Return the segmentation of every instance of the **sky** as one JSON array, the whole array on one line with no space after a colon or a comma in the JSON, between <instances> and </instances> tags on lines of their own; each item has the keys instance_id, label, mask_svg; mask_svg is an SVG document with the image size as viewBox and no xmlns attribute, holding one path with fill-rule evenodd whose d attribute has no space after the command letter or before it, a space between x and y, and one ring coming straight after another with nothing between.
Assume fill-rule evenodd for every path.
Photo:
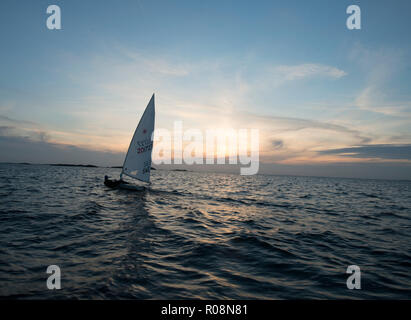
<instances>
[{"instance_id":1,"label":"sky","mask_svg":"<svg viewBox=\"0 0 411 320\"><path fill-rule=\"evenodd\" d=\"M100 165L121 165L135 127L153 92L156 96L156 128L172 129L174 121L182 121L184 129L194 128L204 130L210 128L259 129L261 173L411 179L411 40L411 2L406 0L384 1L380 0L286 1L157 1L153 0L113 1L16 1L2 0L0 7L0 162L71 163L88 163ZM47 8L51 3L60 6L62 30L50 30L46 28ZM353 3L361 7L361 30L348 30L346 8Z\"/></svg>"}]
</instances>

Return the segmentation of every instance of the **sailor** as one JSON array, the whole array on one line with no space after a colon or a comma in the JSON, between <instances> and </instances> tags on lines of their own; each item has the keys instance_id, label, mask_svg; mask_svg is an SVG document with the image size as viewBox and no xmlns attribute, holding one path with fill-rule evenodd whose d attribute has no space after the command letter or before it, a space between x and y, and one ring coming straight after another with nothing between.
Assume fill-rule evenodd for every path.
<instances>
[{"instance_id":1,"label":"sailor","mask_svg":"<svg viewBox=\"0 0 411 320\"><path fill-rule=\"evenodd\" d=\"M104 184L109 187L111 188L115 188L117 187L121 184L129 184L121 178L119 179L121 180L110 180L106 174L104 177Z\"/></svg>"},{"instance_id":2,"label":"sailor","mask_svg":"<svg viewBox=\"0 0 411 320\"><path fill-rule=\"evenodd\" d=\"M110 180L107 175L105 175L104 180L104 184L109 187L112 188L116 188L121 182L122 181Z\"/></svg>"}]
</instances>

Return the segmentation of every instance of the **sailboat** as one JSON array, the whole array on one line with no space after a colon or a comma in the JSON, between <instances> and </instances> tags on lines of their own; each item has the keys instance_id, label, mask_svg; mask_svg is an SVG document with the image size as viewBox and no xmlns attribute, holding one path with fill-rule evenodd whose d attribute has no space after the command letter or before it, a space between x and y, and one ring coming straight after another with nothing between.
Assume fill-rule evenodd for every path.
<instances>
[{"instance_id":1,"label":"sailboat","mask_svg":"<svg viewBox=\"0 0 411 320\"><path fill-rule=\"evenodd\" d=\"M144 190L144 186L138 186L123 180L124 175L129 177L146 183L150 183L150 175L152 159L153 136L155 121L155 117L154 94L153 94L141 118L132 138L123 165L119 180L110 180L107 175L105 177L104 184L109 187L122 189L137 190L139 191Z\"/></svg>"}]
</instances>

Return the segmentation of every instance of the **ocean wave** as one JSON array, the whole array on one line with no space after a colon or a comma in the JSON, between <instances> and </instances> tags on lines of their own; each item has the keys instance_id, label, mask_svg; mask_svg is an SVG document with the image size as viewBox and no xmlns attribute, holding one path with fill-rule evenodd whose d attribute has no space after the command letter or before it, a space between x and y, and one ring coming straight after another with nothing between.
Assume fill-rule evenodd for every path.
<instances>
[{"instance_id":1,"label":"ocean wave","mask_svg":"<svg viewBox=\"0 0 411 320\"><path fill-rule=\"evenodd\" d=\"M406 182L297 177L271 177L260 175L246 178L234 175L186 172L182 174L157 170L152 173L152 185L141 193L106 189L102 182L104 174L119 174L115 169L99 168L88 169L33 166L28 173L21 172L17 178L11 176L10 170L2 170L0 176L0 256L3 263L0 267L0 296L10 298L39 298L154 299L158 298L177 299L193 298L204 299L297 299L302 298L349 299L354 296L345 286L347 265L360 265L364 278L364 287L354 297L368 299L411 299L409 291L411 258L408 248L411 241L411 183ZM45 266L58 263L67 277L64 290L53 295L44 288ZM38 177L41 186L34 186L32 176Z\"/></svg>"}]
</instances>

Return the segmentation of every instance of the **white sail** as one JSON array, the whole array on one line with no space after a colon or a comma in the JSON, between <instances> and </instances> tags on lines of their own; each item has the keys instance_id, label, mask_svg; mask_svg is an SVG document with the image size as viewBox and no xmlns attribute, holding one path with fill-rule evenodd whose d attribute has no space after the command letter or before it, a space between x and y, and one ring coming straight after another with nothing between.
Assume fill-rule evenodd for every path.
<instances>
[{"instance_id":1,"label":"white sail","mask_svg":"<svg viewBox=\"0 0 411 320\"><path fill-rule=\"evenodd\" d=\"M124 174L133 178L135 178L144 182L150 182L151 157L152 153L155 116L154 97L154 93L144 112L136 129L130 144L123 166L121 176Z\"/></svg>"}]
</instances>

